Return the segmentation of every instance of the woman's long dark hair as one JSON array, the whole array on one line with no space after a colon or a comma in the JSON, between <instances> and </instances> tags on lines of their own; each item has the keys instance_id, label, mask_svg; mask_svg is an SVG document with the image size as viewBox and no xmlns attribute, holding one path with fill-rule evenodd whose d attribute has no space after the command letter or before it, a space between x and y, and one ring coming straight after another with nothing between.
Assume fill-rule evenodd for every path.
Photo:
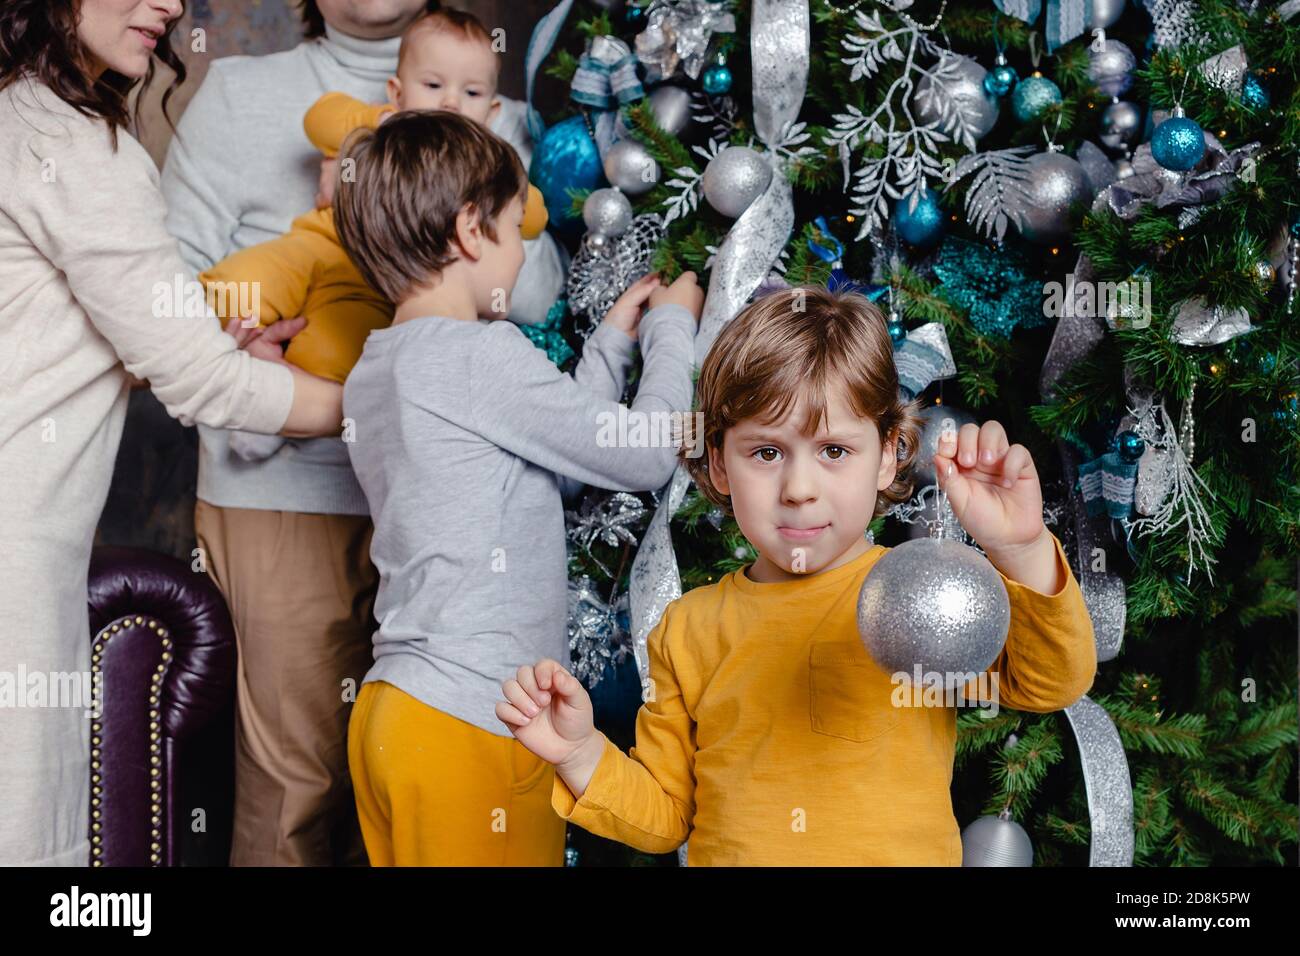
<instances>
[{"instance_id":1,"label":"woman's long dark hair","mask_svg":"<svg viewBox=\"0 0 1300 956\"><path fill-rule=\"evenodd\" d=\"M27 74L48 86L62 99L84 115L102 119L108 124L113 145L116 149L118 129L127 127L133 119L128 106L128 95L137 82L146 88L153 80L155 63L151 60L143 80L134 80L108 69L96 80L91 78L89 68L90 56L78 39L81 0L5 0L0 6L0 91ZM163 112L170 126L171 120L167 113L168 101L187 76L185 65L169 45L172 32L179 17L170 23L153 52L154 56L175 72L175 78L164 93L162 100ZM138 123L141 99L137 98L134 120Z\"/></svg>"}]
</instances>

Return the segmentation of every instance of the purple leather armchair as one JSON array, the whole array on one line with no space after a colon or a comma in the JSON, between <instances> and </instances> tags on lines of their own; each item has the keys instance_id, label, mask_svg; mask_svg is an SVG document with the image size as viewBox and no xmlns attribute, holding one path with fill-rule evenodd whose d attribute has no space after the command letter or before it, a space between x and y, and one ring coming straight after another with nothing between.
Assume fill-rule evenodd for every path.
<instances>
[{"instance_id":1,"label":"purple leather armchair","mask_svg":"<svg viewBox=\"0 0 1300 956\"><path fill-rule=\"evenodd\" d=\"M135 548L99 547L92 552L88 595L93 679L102 681L103 712L91 725L91 865L100 866L227 865L233 788L233 709L236 654L234 630L224 599L207 575L170 556Z\"/></svg>"}]
</instances>

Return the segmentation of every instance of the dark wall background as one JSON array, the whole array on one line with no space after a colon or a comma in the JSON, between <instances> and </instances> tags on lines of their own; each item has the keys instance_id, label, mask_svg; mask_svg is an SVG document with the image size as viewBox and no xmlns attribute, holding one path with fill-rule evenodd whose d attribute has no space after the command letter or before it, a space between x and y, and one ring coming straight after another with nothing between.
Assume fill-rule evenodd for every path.
<instances>
[{"instance_id":1,"label":"dark wall background","mask_svg":"<svg viewBox=\"0 0 1300 956\"><path fill-rule=\"evenodd\" d=\"M197 471L197 431L173 421L148 389L136 389L131 395L127 420L110 492L96 535L96 543L146 547L188 559L194 544L193 517ZM175 34L177 47L188 68L187 81L173 96L168 111L174 120L181 115L213 59L238 54L260 55L286 49L301 41L301 23L296 0L186 0L187 11ZM505 29L501 94L518 99L524 98L524 55L533 26L554 4L554 0L451 0L443 5L473 12L490 28ZM173 78L165 69L145 95L139 137L160 167L172 132L160 109L161 94ZM566 92L560 83L541 77L536 104L548 115L562 106ZM205 30L206 51L196 54L185 40L196 27Z\"/></svg>"}]
</instances>

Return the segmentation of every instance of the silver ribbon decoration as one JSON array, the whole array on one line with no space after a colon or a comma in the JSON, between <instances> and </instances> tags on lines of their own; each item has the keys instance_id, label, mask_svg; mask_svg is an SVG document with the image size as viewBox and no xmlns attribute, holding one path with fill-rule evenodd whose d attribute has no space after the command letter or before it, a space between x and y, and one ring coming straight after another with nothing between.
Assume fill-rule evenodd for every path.
<instances>
[{"instance_id":1,"label":"silver ribbon decoration","mask_svg":"<svg viewBox=\"0 0 1300 956\"><path fill-rule=\"evenodd\" d=\"M1105 710L1085 696L1064 711L1077 738L1088 801L1091 827L1090 866L1131 866L1134 848L1132 788L1126 755L1116 728ZM1125 584L1120 574L1092 569L1092 556L1097 543L1107 532L1111 522L1104 516L1090 517L1079 494L1068 493L1076 536L1077 577L1093 627L1099 663L1114 659L1121 649L1126 617ZM1070 367L1090 353L1105 334L1104 321L1077 308L1059 319L1041 372L1040 391L1045 401L1053 397L1057 381ZM1066 441L1057 442L1067 489L1074 488L1081 457ZM1075 266L1076 283L1096 280L1091 262L1081 254ZM1076 295L1082 295L1084 286L1076 284ZM1101 203L1110 186L1096 200Z\"/></svg>"},{"instance_id":2,"label":"silver ribbon decoration","mask_svg":"<svg viewBox=\"0 0 1300 956\"><path fill-rule=\"evenodd\" d=\"M1254 330L1249 315L1245 307L1226 308L1218 304L1210 305L1204 297L1198 296L1181 301L1175 308L1171 337L1181 345L1208 346L1217 345Z\"/></svg>"},{"instance_id":3,"label":"silver ribbon decoration","mask_svg":"<svg viewBox=\"0 0 1300 956\"><path fill-rule=\"evenodd\" d=\"M701 363L725 323L735 316L769 273L794 228L793 194L779 153L771 151L764 154L775 170L768 188L734 223L715 257L700 327L695 340L697 364ZM756 130L766 146L776 142L796 119L803 100L809 64L809 13L807 0L755 0L752 9L751 49ZM647 640L669 602L681 596L681 583L669 526L692 480L684 465L678 464L634 559L630 577L633 647L641 677L644 700L651 694Z\"/></svg>"},{"instance_id":4,"label":"silver ribbon decoration","mask_svg":"<svg viewBox=\"0 0 1300 956\"><path fill-rule=\"evenodd\" d=\"M1092 0L1046 0L1047 13L1045 31L1049 53L1086 32L1093 15ZM1032 25L1037 19L1042 9L1043 0L994 0L995 6L1003 13Z\"/></svg>"},{"instance_id":5,"label":"silver ribbon decoration","mask_svg":"<svg viewBox=\"0 0 1300 956\"><path fill-rule=\"evenodd\" d=\"M1064 711L1075 734L1079 749L1090 816L1090 866L1131 866L1134 854L1133 795L1127 760L1119 733L1105 709L1085 695Z\"/></svg>"},{"instance_id":6,"label":"silver ribbon decoration","mask_svg":"<svg viewBox=\"0 0 1300 956\"><path fill-rule=\"evenodd\" d=\"M680 66L691 79L698 79L703 67L711 36L715 32L731 33L735 31L735 19L723 3L706 0L653 0L646 10L646 28L634 41L638 59L646 66L646 81L651 84L671 78Z\"/></svg>"}]
</instances>

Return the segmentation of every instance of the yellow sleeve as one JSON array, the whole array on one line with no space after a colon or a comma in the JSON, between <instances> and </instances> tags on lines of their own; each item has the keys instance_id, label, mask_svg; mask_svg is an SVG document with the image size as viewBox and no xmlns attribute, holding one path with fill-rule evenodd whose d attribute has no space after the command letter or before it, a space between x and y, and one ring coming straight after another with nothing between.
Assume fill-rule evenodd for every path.
<instances>
[{"instance_id":1,"label":"yellow sleeve","mask_svg":"<svg viewBox=\"0 0 1300 956\"><path fill-rule=\"evenodd\" d=\"M998 675L997 692L999 705L1028 712L1047 713L1063 709L1076 702L1092 686L1097 664L1094 630L1080 586L1071 570L1060 542L1053 534L1057 567L1065 572L1065 584L1056 595L1046 595L1001 574L1010 599L1011 620L1006 644L989 671Z\"/></svg>"},{"instance_id":2,"label":"yellow sleeve","mask_svg":"<svg viewBox=\"0 0 1300 956\"><path fill-rule=\"evenodd\" d=\"M376 128L384 114L393 110L389 104L369 104L340 92L324 93L304 115L304 129L309 140L327 157L333 157L337 155L346 136L358 127Z\"/></svg>"},{"instance_id":3,"label":"yellow sleeve","mask_svg":"<svg viewBox=\"0 0 1300 956\"><path fill-rule=\"evenodd\" d=\"M695 724L686 707L664 643L668 611L648 640L653 696L638 710L635 745L627 756L605 737L605 750L583 795L578 799L556 773L552 796L553 809L562 817L594 833L650 853L670 853L689 837L695 810L694 789Z\"/></svg>"},{"instance_id":4,"label":"yellow sleeve","mask_svg":"<svg viewBox=\"0 0 1300 956\"><path fill-rule=\"evenodd\" d=\"M299 317L305 303L317 260L316 237L301 230L292 229L285 235L236 252L198 275L199 281L204 284L209 304L222 320L237 316L257 315L262 325L267 325L279 319Z\"/></svg>"}]
</instances>

